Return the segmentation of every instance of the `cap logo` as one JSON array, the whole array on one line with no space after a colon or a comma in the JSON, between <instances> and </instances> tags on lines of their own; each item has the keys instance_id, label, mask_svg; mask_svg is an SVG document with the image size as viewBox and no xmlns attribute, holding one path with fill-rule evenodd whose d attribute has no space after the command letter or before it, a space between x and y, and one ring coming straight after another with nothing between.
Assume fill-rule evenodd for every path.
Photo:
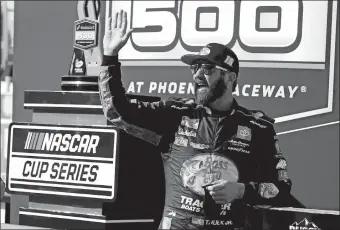
<instances>
[{"instance_id":1,"label":"cap logo","mask_svg":"<svg viewBox=\"0 0 340 230\"><path fill-rule=\"evenodd\" d=\"M227 56L224 62L230 66L233 66L234 60L235 59L229 56Z\"/></svg>"},{"instance_id":2,"label":"cap logo","mask_svg":"<svg viewBox=\"0 0 340 230\"><path fill-rule=\"evenodd\" d=\"M210 53L210 49L206 47L202 48L198 54L199 55L208 55Z\"/></svg>"}]
</instances>

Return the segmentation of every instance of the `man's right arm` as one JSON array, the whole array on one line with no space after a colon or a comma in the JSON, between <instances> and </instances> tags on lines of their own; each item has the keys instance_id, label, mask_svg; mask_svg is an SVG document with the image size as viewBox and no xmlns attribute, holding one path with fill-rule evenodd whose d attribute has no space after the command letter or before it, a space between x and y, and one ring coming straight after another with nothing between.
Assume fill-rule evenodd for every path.
<instances>
[{"instance_id":1,"label":"man's right arm","mask_svg":"<svg viewBox=\"0 0 340 230\"><path fill-rule=\"evenodd\" d=\"M125 129L126 130L132 128L130 133L134 133L138 132L138 137L144 137L146 133L139 129L142 128L153 131L158 134L163 135L174 131L173 129L181 116L187 108L182 108L183 102L176 100L171 100L149 103L136 100L129 100L126 95L122 82L120 64L118 60L118 54L127 42L132 33L133 29L127 29L127 13L122 10L113 15L106 24L105 34L103 40L103 52L104 56L99 77L99 91L104 113L108 120Z\"/></svg>"},{"instance_id":2,"label":"man's right arm","mask_svg":"<svg viewBox=\"0 0 340 230\"><path fill-rule=\"evenodd\" d=\"M104 55L99 77L99 92L104 114L109 121L114 122L118 117L130 124L153 131L161 135L164 130L164 125L161 124L166 122L166 109L164 101L154 102L153 103L140 101L135 99L129 100L125 93L125 89L122 83L121 76L121 65L118 60L118 56L106 56Z\"/></svg>"}]
</instances>

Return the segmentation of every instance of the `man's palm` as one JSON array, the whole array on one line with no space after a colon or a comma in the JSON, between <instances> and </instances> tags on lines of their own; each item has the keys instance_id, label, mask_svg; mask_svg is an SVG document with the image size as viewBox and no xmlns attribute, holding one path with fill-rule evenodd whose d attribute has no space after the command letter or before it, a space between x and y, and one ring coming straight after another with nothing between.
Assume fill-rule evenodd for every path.
<instances>
[{"instance_id":1,"label":"man's palm","mask_svg":"<svg viewBox=\"0 0 340 230\"><path fill-rule=\"evenodd\" d=\"M104 55L105 55L109 56L118 55L119 50L125 45L131 34L133 30L131 29L127 31L126 32L127 26L127 14L125 11L121 10L118 14L117 12L114 17L109 19L109 23L108 21L103 41L103 45Z\"/></svg>"}]
</instances>

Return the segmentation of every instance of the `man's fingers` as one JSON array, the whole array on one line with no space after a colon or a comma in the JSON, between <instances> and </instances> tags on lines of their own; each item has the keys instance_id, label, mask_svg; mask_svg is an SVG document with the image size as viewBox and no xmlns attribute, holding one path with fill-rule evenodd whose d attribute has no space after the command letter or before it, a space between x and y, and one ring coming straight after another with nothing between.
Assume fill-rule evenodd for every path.
<instances>
[{"instance_id":1,"label":"man's fingers","mask_svg":"<svg viewBox=\"0 0 340 230\"><path fill-rule=\"evenodd\" d=\"M126 42L129 38L130 37L132 32L133 32L133 29L129 29L126 34L125 34L123 38L124 42Z\"/></svg>"},{"instance_id":2,"label":"man's fingers","mask_svg":"<svg viewBox=\"0 0 340 230\"><path fill-rule=\"evenodd\" d=\"M107 32L111 30L112 22L112 17L111 17L109 18L108 19L108 20L106 24L105 32Z\"/></svg>"},{"instance_id":3,"label":"man's fingers","mask_svg":"<svg viewBox=\"0 0 340 230\"><path fill-rule=\"evenodd\" d=\"M220 196L225 195L225 192L221 190L216 190L218 191L209 191L210 195L215 196Z\"/></svg>"},{"instance_id":4,"label":"man's fingers","mask_svg":"<svg viewBox=\"0 0 340 230\"><path fill-rule=\"evenodd\" d=\"M111 30L115 29L116 28L117 28L118 15L117 11L113 17L112 16Z\"/></svg>"},{"instance_id":5,"label":"man's fingers","mask_svg":"<svg viewBox=\"0 0 340 230\"><path fill-rule=\"evenodd\" d=\"M120 10L119 14L118 15L118 20L117 27L120 28L122 27L122 22L123 14L123 10Z\"/></svg>"},{"instance_id":6,"label":"man's fingers","mask_svg":"<svg viewBox=\"0 0 340 230\"><path fill-rule=\"evenodd\" d=\"M125 11L123 12L122 25L122 31L124 35L126 33L127 25L127 12Z\"/></svg>"},{"instance_id":7,"label":"man's fingers","mask_svg":"<svg viewBox=\"0 0 340 230\"><path fill-rule=\"evenodd\" d=\"M211 190L218 185L224 184L228 181L222 180L216 180L218 181L213 181L208 187L207 185L207 189L210 191ZM201 67L200 71L202 69Z\"/></svg>"},{"instance_id":8,"label":"man's fingers","mask_svg":"<svg viewBox=\"0 0 340 230\"><path fill-rule=\"evenodd\" d=\"M221 181L221 183L208 186L207 189L209 191L217 191L223 189L225 185L225 183L222 183Z\"/></svg>"},{"instance_id":9,"label":"man's fingers","mask_svg":"<svg viewBox=\"0 0 340 230\"><path fill-rule=\"evenodd\" d=\"M225 204L233 202L235 199L235 198L227 196L223 195L225 196L213 196L214 201L219 204Z\"/></svg>"},{"instance_id":10,"label":"man's fingers","mask_svg":"<svg viewBox=\"0 0 340 230\"><path fill-rule=\"evenodd\" d=\"M223 199L227 199L228 198L224 195L218 194L214 195L212 195L212 198L215 200Z\"/></svg>"},{"instance_id":11,"label":"man's fingers","mask_svg":"<svg viewBox=\"0 0 340 230\"><path fill-rule=\"evenodd\" d=\"M226 180L220 180L222 179L214 181L210 184L212 185L219 184L225 181Z\"/></svg>"},{"instance_id":12,"label":"man's fingers","mask_svg":"<svg viewBox=\"0 0 340 230\"><path fill-rule=\"evenodd\" d=\"M227 199L223 198L218 198L220 199L214 199L217 204L224 204L229 203Z\"/></svg>"}]
</instances>

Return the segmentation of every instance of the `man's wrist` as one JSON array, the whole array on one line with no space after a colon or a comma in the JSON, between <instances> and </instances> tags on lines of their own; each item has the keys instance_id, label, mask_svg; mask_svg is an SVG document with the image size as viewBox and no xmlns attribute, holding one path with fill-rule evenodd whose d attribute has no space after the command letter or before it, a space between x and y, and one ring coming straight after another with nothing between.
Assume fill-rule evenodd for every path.
<instances>
[{"instance_id":1,"label":"man's wrist","mask_svg":"<svg viewBox=\"0 0 340 230\"><path fill-rule=\"evenodd\" d=\"M102 53L106 56L118 56L118 52L107 52L105 51Z\"/></svg>"},{"instance_id":2,"label":"man's wrist","mask_svg":"<svg viewBox=\"0 0 340 230\"><path fill-rule=\"evenodd\" d=\"M103 57L102 62L102 66L107 66L114 65L118 63L118 55L114 56L109 55L109 56L104 54Z\"/></svg>"}]
</instances>

